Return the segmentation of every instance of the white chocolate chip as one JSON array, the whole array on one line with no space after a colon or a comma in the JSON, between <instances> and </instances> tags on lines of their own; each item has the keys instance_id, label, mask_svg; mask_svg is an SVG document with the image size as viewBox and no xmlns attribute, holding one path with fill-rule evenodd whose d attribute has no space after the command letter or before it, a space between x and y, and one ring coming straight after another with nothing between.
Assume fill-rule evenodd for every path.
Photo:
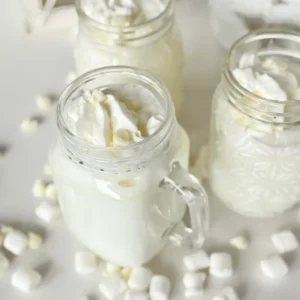
<instances>
[{"instance_id":1,"label":"white chocolate chip","mask_svg":"<svg viewBox=\"0 0 300 300\"><path fill-rule=\"evenodd\" d=\"M55 200L56 202L57 198L57 191L55 186L52 182L51 184L48 184L45 189L45 197L51 200Z\"/></svg>"},{"instance_id":2,"label":"white chocolate chip","mask_svg":"<svg viewBox=\"0 0 300 300\"><path fill-rule=\"evenodd\" d=\"M28 235L28 244L29 248L34 250L38 249L42 246L44 241L43 240L42 236L40 236L40 235L33 232L29 232Z\"/></svg>"},{"instance_id":3,"label":"white chocolate chip","mask_svg":"<svg viewBox=\"0 0 300 300\"><path fill-rule=\"evenodd\" d=\"M292 231L286 230L287 231L283 231L273 234L271 237L272 241L275 247L279 253L285 253L293 251L299 248L299 243L295 235Z\"/></svg>"},{"instance_id":4,"label":"white chocolate chip","mask_svg":"<svg viewBox=\"0 0 300 300\"><path fill-rule=\"evenodd\" d=\"M183 279L183 283L186 289L203 289L206 278L206 274L202 272L187 272L189 273L185 273Z\"/></svg>"},{"instance_id":5,"label":"white chocolate chip","mask_svg":"<svg viewBox=\"0 0 300 300\"><path fill-rule=\"evenodd\" d=\"M230 238L229 244L236 248L236 249L243 250L247 249L249 245L249 240L244 236L237 236L235 237L231 239Z\"/></svg>"},{"instance_id":6,"label":"white chocolate chip","mask_svg":"<svg viewBox=\"0 0 300 300\"><path fill-rule=\"evenodd\" d=\"M33 118L25 118L22 122L20 126L20 128L23 133L30 133L36 131L36 128L37 130L39 124L38 120L37 120Z\"/></svg>"},{"instance_id":7,"label":"white chocolate chip","mask_svg":"<svg viewBox=\"0 0 300 300\"><path fill-rule=\"evenodd\" d=\"M46 185L43 181L38 179L39 180L35 180L32 190L33 195L37 198L40 198L45 196L46 186Z\"/></svg>"},{"instance_id":8,"label":"white chocolate chip","mask_svg":"<svg viewBox=\"0 0 300 300\"><path fill-rule=\"evenodd\" d=\"M27 237L23 232L16 230L13 231L8 233L7 233L4 240L3 244L4 248L15 255L19 255L23 253L26 249L28 245L28 241Z\"/></svg>"},{"instance_id":9,"label":"white chocolate chip","mask_svg":"<svg viewBox=\"0 0 300 300\"><path fill-rule=\"evenodd\" d=\"M103 295L105 297L109 300L113 300L117 298L117 297L125 292L127 288L128 288L126 283L121 277L116 274L113 274L105 279L104 281L100 283L99 287L100 291Z\"/></svg>"},{"instance_id":10,"label":"white chocolate chip","mask_svg":"<svg viewBox=\"0 0 300 300\"><path fill-rule=\"evenodd\" d=\"M210 267L209 271L210 275L221 278L226 278L232 276L233 272L232 265L232 259L230 254L224 252L221 252L217 253L213 253L210 257Z\"/></svg>"},{"instance_id":11,"label":"white chocolate chip","mask_svg":"<svg viewBox=\"0 0 300 300\"><path fill-rule=\"evenodd\" d=\"M208 255L207 254L204 250L200 250L198 251L188 255L184 256L183 261L186 268L190 271L194 271L208 268L210 264L210 260Z\"/></svg>"},{"instance_id":12,"label":"white chocolate chip","mask_svg":"<svg viewBox=\"0 0 300 300\"><path fill-rule=\"evenodd\" d=\"M52 107L53 103L51 98L47 96L43 95L40 95L35 98L36 103L37 107L42 111L45 112L49 111Z\"/></svg>"},{"instance_id":13,"label":"white chocolate chip","mask_svg":"<svg viewBox=\"0 0 300 300\"><path fill-rule=\"evenodd\" d=\"M90 274L95 272L98 266L97 259L96 255L91 252L87 251L80 251L75 254L75 270L77 274L84 275Z\"/></svg>"},{"instance_id":14,"label":"white chocolate chip","mask_svg":"<svg viewBox=\"0 0 300 300\"><path fill-rule=\"evenodd\" d=\"M147 289L149 287L153 274L151 270L147 268L143 267L137 267L132 270L128 283L129 287L134 290L143 291Z\"/></svg>"},{"instance_id":15,"label":"white chocolate chip","mask_svg":"<svg viewBox=\"0 0 300 300\"><path fill-rule=\"evenodd\" d=\"M34 270L27 268L21 268L16 271L12 276L12 285L18 289L24 292L28 292L35 288L40 284L41 280L41 275L37 272Z\"/></svg>"},{"instance_id":16,"label":"white chocolate chip","mask_svg":"<svg viewBox=\"0 0 300 300\"><path fill-rule=\"evenodd\" d=\"M260 264L261 268L263 272L267 277L274 278L280 278L284 276L288 273L288 267L284 260L279 256L277 255L275 255L267 259L261 261Z\"/></svg>"},{"instance_id":17,"label":"white chocolate chip","mask_svg":"<svg viewBox=\"0 0 300 300\"><path fill-rule=\"evenodd\" d=\"M0 253L0 276L2 276L8 268L9 266L9 261L7 257L1 252Z\"/></svg>"},{"instance_id":18,"label":"white chocolate chip","mask_svg":"<svg viewBox=\"0 0 300 300\"><path fill-rule=\"evenodd\" d=\"M40 218L43 221L47 223L51 223L51 222L60 218L61 214L59 206L55 203L50 203L47 201L42 201L39 205L35 210L35 213L39 219Z\"/></svg>"},{"instance_id":19,"label":"white chocolate chip","mask_svg":"<svg viewBox=\"0 0 300 300\"><path fill-rule=\"evenodd\" d=\"M150 285L149 292L151 299L152 300L168 300L171 288L171 284L170 279L165 276L161 275L154 275L151 280Z\"/></svg>"}]
</instances>

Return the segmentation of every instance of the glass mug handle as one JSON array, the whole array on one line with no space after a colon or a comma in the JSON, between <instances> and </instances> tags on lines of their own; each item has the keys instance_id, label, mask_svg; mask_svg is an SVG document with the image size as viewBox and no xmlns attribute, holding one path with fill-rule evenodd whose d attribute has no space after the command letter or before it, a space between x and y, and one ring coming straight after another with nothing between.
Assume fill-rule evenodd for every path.
<instances>
[{"instance_id":1,"label":"glass mug handle","mask_svg":"<svg viewBox=\"0 0 300 300\"><path fill-rule=\"evenodd\" d=\"M204 188L197 179L181 166L180 162L176 161L173 162L171 170L168 176L163 179L160 183L160 188L174 192L182 198L188 207L191 221L191 228L186 227L182 221L171 224L168 230L164 232L164 237L168 237L170 241L177 245L190 250L200 248L203 244L208 231L209 223L209 211L208 198Z\"/></svg>"}]
</instances>

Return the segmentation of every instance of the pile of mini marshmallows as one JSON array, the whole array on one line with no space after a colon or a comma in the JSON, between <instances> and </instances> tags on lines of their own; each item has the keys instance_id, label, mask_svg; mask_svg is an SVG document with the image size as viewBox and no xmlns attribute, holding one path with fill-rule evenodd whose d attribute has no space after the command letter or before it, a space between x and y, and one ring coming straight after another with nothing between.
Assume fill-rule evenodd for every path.
<instances>
[{"instance_id":1,"label":"pile of mini marshmallows","mask_svg":"<svg viewBox=\"0 0 300 300\"><path fill-rule=\"evenodd\" d=\"M185 289L185 297L191 297L203 295L205 283L207 278L206 268L208 270L208 275L219 278L228 278L232 276L233 272L232 258L230 254L225 252L217 252L213 253L209 256L203 249L196 252L185 256L183 262L188 272L185 273L183 277L183 282ZM270 278L280 278L284 276L288 273L288 266L280 255L276 254L265 259L260 262L260 266L263 273ZM291 231L287 230L276 233L271 236L271 239L277 251L281 254L288 252L294 251L299 248L299 244L295 234ZM230 286L225 286L212 300L238 300L239 298L235 290ZM230 245L239 250L244 250L248 248L249 244L249 240L244 236L236 236L229 241Z\"/></svg>"}]
</instances>

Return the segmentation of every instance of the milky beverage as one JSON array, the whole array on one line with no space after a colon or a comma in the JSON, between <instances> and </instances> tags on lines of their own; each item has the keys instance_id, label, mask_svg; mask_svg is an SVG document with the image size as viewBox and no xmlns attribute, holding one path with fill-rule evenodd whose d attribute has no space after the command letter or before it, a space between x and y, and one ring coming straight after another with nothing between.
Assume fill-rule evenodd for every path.
<instances>
[{"instance_id":1,"label":"milky beverage","mask_svg":"<svg viewBox=\"0 0 300 300\"><path fill-rule=\"evenodd\" d=\"M185 204L169 192L159 190L160 181L169 173L171 161L178 160L186 168L188 164L189 141L185 131L176 123L172 126L167 128L168 132L163 140L159 140L160 131L166 130L165 124L167 111L150 91L139 85L130 83L122 85L117 85L81 91L81 95L69 100L64 107L64 117L66 126L78 140L87 144L85 159L79 161L72 155L68 155L60 140L54 147L50 156L56 185L58 190L61 207L67 226L81 242L104 259L123 266L136 266L142 264L152 258L163 246L162 235L172 222L177 222L182 218L185 211ZM167 205L170 214L163 217L157 213L156 207L157 203L162 208Z\"/></svg>"}]
</instances>

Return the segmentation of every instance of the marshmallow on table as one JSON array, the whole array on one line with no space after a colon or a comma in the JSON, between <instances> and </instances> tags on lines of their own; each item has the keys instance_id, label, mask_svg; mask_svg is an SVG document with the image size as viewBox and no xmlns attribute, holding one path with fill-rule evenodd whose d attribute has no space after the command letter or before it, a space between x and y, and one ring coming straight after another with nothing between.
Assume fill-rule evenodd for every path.
<instances>
[{"instance_id":1,"label":"marshmallow on table","mask_svg":"<svg viewBox=\"0 0 300 300\"><path fill-rule=\"evenodd\" d=\"M50 203L47 201L42 201L39 205L35 210L35 213L37 216L39 218L43 221L47 223L51 223L52 221L57 220L60 216L61 215L59 206L58 205L54 203Z\"/></svg>"},{"instance_id":2,"label":"marshmallow on table","mask_svg":"<svg viewBox=\"0 0 300 300\"><path fill-rule=\"evenodd\" d=\"M267 259L261 261L260 264L261 268L263 272L267 277L274 278L279 278L285 276L288 272L288 267L284 260L279 256L277 255L275 255Z\"/></svg>"},{"instance_id":3,"label":"marshmallow on table","mask_svg":"<svg viewBox=\"0 0 300 300\"><path fill-rule=\"evenodd\" d=\"M209 271L210 275L221 278L226 278L232 276L233 271L232 266L232 259L230 254L224 252L221 252L217 253L213 253L210 258L210 267Z\"/></svg>"},{"instance_id":4,"label":"marshmallow on table","mask_svg":"<svg viewBox=\"0 0 300 300\"><path fill-rule=\"evenodd\" d=\"M272 241L275 247L279 253L284 253L293 251L299 248L299 243L294 233L290 231L283 231L276 233L271 236Z\"/></svg>"},{"instance_id":5,"label":"marshmallow on table","mask_svg":"<svg viewBox=\"0 0 300 300\"><path fill-rule=\"evenodd\" d=\"M149 287L153 274L151 270L147 268L143 267L137 267L132 270L130 277L129 276L128 284L131 289L141 291L145 290Z\"/></svg>"},{"instance_id":6,"label":"marshmallow on table","mask_svg":"<svg viewBox=\"0 0 300 300\"><path fill-rule=\"evenodd\" d=\"M236 248L240 250L244 250L248 248L249 244L249 240L246 237L242 236L238 236L236 237L235 237L231 239L230 238L229 244Z\"/></svg>"},{"instance_id":7,"label":"marshmallow on table","mask_svg":"<svg viewBox=\"0 0 300 300\"><path fill-rule=\"evenodd\" d=\"M8 233L7 233L4 239L4 240L3 244L4 248L15 255L19 255L23 253L26 249L28 245L28 241L27 237L23 232L16 230L13 231Z\"/></svg>"},{"instance_id":8,"label":"marshmallow on table","mask_svg":"<svg viewBox=\"0 0 300 300\"><path fill-rule=\"evenodd\" d=\"M125 292L124 300L148 300L150 299L148 294L145 292L133 291L129 290ZM156 300L152 298L151 300Z\"/></svg>"},{"instance_id":9,"label":"marshmallow on table","mask_svg":"<svg viewBox=\"0 0 300 300\"><path fill-rule=\"evenodd\" d=\"M170 279L165 276L161 275L154 275L151 280L150 285L149 292L151 299L152 300L168 300L171 288L171 284Z\"/></svg>"},{"instance_id":10,"label":"marshmallow on table","mask_svg":"<svg viewBox=\"0 0 300 300\"><path fill-rule=\"evenodd\" d=\"M43 242L43 238L39 235L33 232L29 232L28 235L28 244L29 248L34 250L37 249L38 249L42 246Z\"/></svg>"},{"instance_id":11,"label":"marshmallow on table","mask_svg":"<svg viewBox=\"0 0 300 300\"><path fill-rule=\"evenodd\" d=\"M39 273L32 269L26 268L21 268L16 271L12 276L12 285L20 290L24 292L28 292L37 287L39 284L41 280L41 276Z\"/></svg>"},{"instance_id":12,"label":"marshmallow on table","mask_svg":"<svg viewBox=\"0 0 300 300\"><path fill-rule=\"evenodd\" d=\"M208 268L210 264L210 260L208 255L207 254L204 250L200 250L196 252L189 255L184 256L183 261L186 268L190 271L194 271L203 269Z\"/></svg>"},{"instance_id":13,"label":"marshmallow on table","mask_svg":"<svg viewBox=\"0 0 300 300\"><path fill-rule=\"evenodd\" d=\"M212 299L215 300L239 300L239 298L236 292L232 287L228 286L224 288Z\"/></svg>"},{"instance_id":14,"label":"marshmallow on table","mask_svg":"<svg viewBox=\"0 0 300 300\"><path fill-rule=\"evenodd\" d=\"M82 252L77 252L75 255L75 270L77 274L83 275L90 274L96 271L97 267L97 259L96 255L88 251L80 251Z\"/></svg>"},{"instance_id":15,"label":"marshmallow on table","mask_svg":"<svg viewBox=\"0 0 300 300\"><path fill-rule=\"evenodd\" d=\"M32 190L33 194L36 198L40 198L45 196L46 184L41 180L36 180L34 183Z\"/></svg>"},{"instance_id":16,"label":"marshmallow on table","mask_svg":"<svg viewBox=\"0 0 300 300\"><path fill-rule=\"evenodd\" d=\"M53 104L52 99L50 97L43 95L40 95L35 98L36 103L37 107L42 111L45 112L51 109L51 108Z\"/></svg>"},{"instance_id":17,"label":"marshmallow on table","mask_svg":"<svg viewBox=\"0 0 300 300\"><path fill-rule=\"evenodd\" d=\"M125 292L128 287L126 283L121 277L116 274L113 274L108 277L102 282L99 285L100 292L109 300L113 300Z\"/></svg>"},{"instance_id":18,"label":"marshmallow on table","mask_svg":"<svg viewBox=\"0 0 300 300\"><path fill-rule=\"evenodd\" d=\"M9 261L7 257L1 252L0 253L0 276L8 269L9 265Z\"/></svg>"},{"instance_id":19,"label":"marshmallow on table","mask_svg":"<svg viewBox=\"0 0 300 300\"><path fill-rule=\"evenodd\" d=\"M183 283L186 288L203 289L204 284L207 276L206 275L205 273L201 272L187 272L189 273L185 273L183 279Z\"/></svg>"},{"instance_id":20,"label":"marshmallow on table","mask_svg":"<svg viewBox=\"0 0 300 300\"><path fill-rule=\"evenodd\" d=\"M28 133L33 132L37 129L39 124L38 120L37 120L33 118L25 118L22 122L20 126L21 131L25 133Z\"/></svg>"},{"instance_id":21,"label":"marshmallow on table","mask_svg":"<svg viewBox=\"0 0 300 300\"><path fill-rule=\"evenodd\" d=\"M57 200L57 193L55 185L52 183L51 183L47 185L45 189L45 197L51 200Z\"/></svg>"}]
</instances>

